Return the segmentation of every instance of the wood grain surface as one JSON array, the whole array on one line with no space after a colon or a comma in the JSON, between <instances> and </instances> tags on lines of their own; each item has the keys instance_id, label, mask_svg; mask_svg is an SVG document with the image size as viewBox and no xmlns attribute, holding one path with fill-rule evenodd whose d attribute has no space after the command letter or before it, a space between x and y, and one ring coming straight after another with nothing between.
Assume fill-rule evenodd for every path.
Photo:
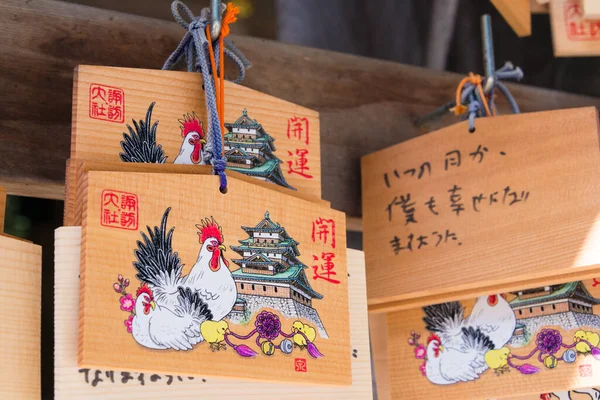
<instances>
[{"instance_id":1,"label":"wood grain surface","mask_svg":"<svg viewBox=\"0 0 600 400\"><path fill-rule=\"evenodd\" d=\"M100 370L99 378L103 380L93 384L96 376L96 369L91 369L86 383L85 372L79 372L77 361L78 311L80 282L78 277L81 251L81 227L61 227L56 232L55 252L56 256L55 269L55 396L57 400L94 399L118 399L127 398L149 400L170 398L193 399L200 397L207 400L227 399L240 397L262 399L266 393L276 398L295 400L302 400L309 398L367 400L372 399L371 368L369 353L369 335L367 327L366 296L364 261L363 252L347 249L348 269L349 274L348 283L350 304L351 348L356 357L351 357L352 369L352 387L303 386L286 383L270 383L201 376L190 380L186 375L181 381L174 375L172 384L168 385L168 377L160 374L160 380L150 381L151 374L145 374L145 385L138 380L140 373L130 371L133 380L122 383L122 370L113 370L114 383L105 374L112 371Z\"/></svg>"},{"instance_id":2,"label":"wood grain surface","mask_svg":"<svg viewBox=\"0 0 600 400\"><path fill-rule=\"evenodd\" d=\"M0 35L5 38L0 44L1 53L14 55L0 58L0 108L4 111L0 126L0 135L5 151L0 159L0 180L11 194L62 199L66 160L69 156L73 68L83 64L159 69L185 32L175 23L49 0L5 0L0 5ZM462 76L383 61L234 35L235 42L253 63L243 86L318 111L321 123L322 183L323 198L330 201L333 207L352 216L360 216L360 157L456 121L451 115L420 128L414 124L414 119L449 101ZM509 85L523 112L600 104L598 99L519 85ZM505 104L500 104L500 110L506 110Z\"/></svg>"},{"instance_id":3,"label":"wood grain surface","mask_svg":"<svg viewBox=\"0 0 600 400\"><path fill-rule=\"evenodd\" d=\"M70 158L83 160L120 162L121 145L124 133L128 133L127 126L134 127L132 121L145 120L150 105L154 103L151 122L157 123L156 140L164 152L167 164L173 164L182 146L187 144L182 136L181 119L194 113L203 126L204 139L208 139L208 123L201 74L175 71L160 71L147 69L103 67L82 65L76 68L74 83L72 137ZM320 130L318 113L296 105L226 81L225 86L225 123L235 123L246 111L249 118L256 121L274 140L274 156L281 160L280 168L286 182L300 193L321 198ZM123 93L122 104L118 105L122 111L123 122L111 121L104 117L92 116L92 102L100 100L101 94L94 94L94 90L111 90L115 88ZM306 170L299 170L297 150L306 151ZM300 121L300 132L294 133L294 121Z\"/></svg>"},{"instance_id":4,"label":"wood grain surface","mask_svg":"<svg viewBox=\"0 0 600 400\"><path fill-rule=\"evenodd\" d=\"M81 270L82 290L79 361L83 367L124 368L147 372L153 364L160 372L196 375L207 374L260 380L289 381L306 384L351 385L351 352L349 338L345 221L343 214L322 204L300 199L247 182L229 177L229 192L225 196L218 191L218 177L205 175L161 174L89 171L79 184L84 191L82 220L83 224L82 261ZM132 280L131 292L139 286L132 263L140 230L158 225L167 207L172 207L168 222L168 227L176 227L173 239L173 251L177 251L185 266L184 275L192 268L200 250L197 225L205 218L214 217L222 229L231 271L239 267L231 261L239 257L228 248L249 237L241 226L256 226L268 212L272 221L281 225L299 243L300 259L307 266L306 277L313 289L322 295L322 299L313 299L312 305L319 315L327 333L320 332L315 343L325 358L316 359L308 358L308 371L300 374L294 370L293 359L281 353L268 357L262 354L250 359L243 359L233 351L212 352L204 342L189 351L153 351L138 345L123 326L123 319L127 317L119 308L118 298L112 287L119 273ZM137 195L137 226L107 226L104 211L107 191ZM332 253L333 275L338 284L314 277L315 264L320 272L324 253ZM334 221L335 229L330 228L327 241L319 240L318 228L312 241L313 222L321 218ZM249 333L251 327L230 321L231 330L240 334ZM275 310L281 319L282 329L287 332L294 321ZM296 357L309 356L305 353L293 352ZM274 367L279 371L277 375L270 374ZM120 351L107 351L116 348Z\"/></svg>"},{"instance_id":5,"label":"wood grain surface","mask_svg":"<svg viewBox=\"0 0 600 400\"><path fill-rule=\"evenodd\" d=\"M0 398L7 399L39 399L41 394L40 359L41 301L41 247L24 241L0 235L0 273L2 277L0 281L0 317L2 321L2 329L0 329L0 351L3 360L0 364Z\"/></svg>"},{"instance_id":6,"label":"wood grain surface","mask_svg":"<svg viewBox=\"0 0 600 400\"><path fill-rule=\"evenodd\" d=\"M478 121L477 132L470 134L465 123L443 129L363 158L364 247L367 261L369 305L386 304L396 301L446 294L449 300L455 292L508 285L536 285L535 280L554 279L559 275L577 273L589 277L596 273L599 265L600 227L598 223L600 187L595 176L600 168L597 113L595 108L577 109L499 117ZM410 168L418 168L424 162L431 162L431 174L425 172L421 179L402 172ZM415 222L409 220L396 199L409 196ZM456 149L462 152L461 166L451 165ZM425 203L435 197L435 216ZM393 247L396 236L401 247ZM456 211L456 204L462 204L462 211ZM474 201L482 193L483 202ZM389 188L384 181L388 173ZM394 171L400 171L401 177L397 178ZM475 151L479 147L483 159ZM456 186L460 191L450 192Z\"/></svg>"},{"instance_id":7,"label":"wood grain surface","mask_svg":"<svg viewBox=\"0 0 600 400\"><path fill-rule=\"evenodd\" d=\"M415 358L415 348L407 343L412 331L422 334L418 342L427 347L428 339L432 333L426 329L423 319L426 313L420 308L387 314L387 343L389 376L392 399L418 399L441 398L452 400L485 399L530 400L541 399L540 394L544 393L566 391L579 388L599 387L598 368L599 362L590 354L578 353L573 363L560 362L553 368L548 368L534 356L526 360L511 359L515 365L529 364L539 368L538 373L526 375L513 368L501 374L487 367L477 378L446 385L437 385L430 382L418 368L425 360ZM514 356L527 356L536 346L536 335L544 328L556 330L560 333L562 343L569 345L574 344L574 335L577 330L599 333L596 322L591 325L581 319L576 322L577 328L569 329L556 325L528 325L538 327L527 344L518 347L511 343L506 345ZM593 298L600 298L600 287L591 279L582 281L584 286ZM468 317L477 299L471 299L460 303L465 309L464 317ZM581 374L580 369L591 365L592 376ZM590 396L579 396L572 392L572 400L590 399ZM516 298L514 293L505 293L507 302ZM597 316L600 312L600 307L594 304L592 313ZM557 359L567 349L560 349L556 355ZM465 364L457 362L454 368L463 368ZM539 307L548 303L538 303L532 307ZM572 318L579 318L583 314L579 313ZM556 318L552 321L564 320ZM543 359L549 355L543 354ZM569 399L563 396L562 400Z\"/></svg>"}]
</instances>

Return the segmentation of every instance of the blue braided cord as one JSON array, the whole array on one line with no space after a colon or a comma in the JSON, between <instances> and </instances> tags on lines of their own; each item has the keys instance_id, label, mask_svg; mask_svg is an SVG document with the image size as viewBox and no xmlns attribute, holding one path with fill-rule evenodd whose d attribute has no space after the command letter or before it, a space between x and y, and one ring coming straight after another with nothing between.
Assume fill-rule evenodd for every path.
<instances>
[{"instance_id":1,"label":"blue braided cord","mask_svg":"<svg viewBox=\"0 0 600 400\"><path fill-rule=\"evenodd\" d=\"M487 94L490 110L493 110L494 104L494 91L496 87L504 96L507 100L513 113L518 114L520 110L514 97L507 88L501 81L520 81L524 75L520 67L515 68L512 63L508 62L495 72L494 86L493 84L491 91ZM469 123L469 131L474 133L475 127L474 122L475 118L487 116L480 93L473 84L469 83L464 85L461 95L461 104L466 104Z\"/></svg>"},{"instance_id":2,"label":"blue braided cord","mask_svg":"<svg viewBox=\"0 0 600 400\"><path fill-rule=\"evenodd\" d=\"M467 108L469 124L469 132L473 133L475 129L474 125L474 121L476 117L478 117L481 110L480 104L476 99L475 93L471 93L469 97L468 107Z\"/></svg>"},{"instance_id":3,"label":"blue braided cord","mask_svg":"<svg viewBox=\"0 0 600 400\"><path fill-rule=\"evenodd\" d=\"M501 82L496 82L496 86L503 94L509 103L512 110L514 114L516 114L520 113L520 110L518 105L514 97L510 92L506 86Z\"/></svg>"},{"instance_id":4,"label":"blue braided cord","mask_svg":"<svg viewBox=\"0 0 600 400\"><path fill-rule=\"evenodd\" d=\"M223 155L223 146L220 119L217 110L215 85L210 73L211 69L208 61L210 44L206 36L205 29L208 24L208 9L204 9L199 17L194 16L190 9L180 1L176 0L172 4L171 8L175 19L181 26L188 30L180 43L164 64L162 69L171 69L183 55L186 59L188 71L201 72L203 79L208 122L208 139L205 148L206 161L212 164L214 174L219 176L220 182L220 189L223 193L227 191L226 161ZM184 12L189 17L189 23L181 16L180 11Z\"/></svg>"}]
</instances>

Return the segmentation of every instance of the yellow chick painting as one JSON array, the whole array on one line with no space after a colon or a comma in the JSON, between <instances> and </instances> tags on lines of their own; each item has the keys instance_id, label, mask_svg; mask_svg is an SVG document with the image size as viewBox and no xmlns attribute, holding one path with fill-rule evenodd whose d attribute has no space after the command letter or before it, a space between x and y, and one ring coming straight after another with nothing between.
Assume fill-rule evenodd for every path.
<instances>
[{"instance_id":1,"label":"yellow chick painting","mask_svg":"<svg viewBox=\"0 0 600 400\"><path fill-rule=\"evenodd\" d=\"M300 321L295 321L292 325L292 333L297 333L293 337L294 344L301 348L301 349L308 345L306 340L307 338L310 342L314 342L316 335L316 330L312 327L310 325L304 324ZM298 332L304 333L304 337L301 333L300 335Z\"/></svg>"},{"instance_id":2,"label":"yellow chick painting","mask_svg":"<svg viewBox=\"0 0 600 400\"><path fill-rule=\"evenodd\" d=\"M490 350L485 354L484 358L487 365L490 369L498 370L502 369L506 366L508 362L508 358L510 354L510 349L507 347L503 347L496 350Z\"/></svg>"},{"instance_id":3,"label":"yellow chick painting","mask_svg":"<svg viewBox=\"0 0 600 400\"><path fill-rule=\"evenodd\" d=\"M589 331L577 330L574 335L574 341L577 342L576 349L579 353L587 354L587 353L591 352L591 349L587 342L589 342L592 346L597 347L600 343L600 335L597 333ZM587 341L585 342L581 340Z\"/></svg>"},{"instance_id":4,"label":"yellow chick painting","mask_svg":"<svg viewBox=\"0 0 600 400\"><path fill-rule=\"evenodd\" d=\"M206 342L210 344L210 347L213 351L227 348L227 346L223 343L225 335L229 330L227 321L221 321L217 322L208 320L203 322L200 326L200 331L202 335Z\"/></svg>"}]
</instances>

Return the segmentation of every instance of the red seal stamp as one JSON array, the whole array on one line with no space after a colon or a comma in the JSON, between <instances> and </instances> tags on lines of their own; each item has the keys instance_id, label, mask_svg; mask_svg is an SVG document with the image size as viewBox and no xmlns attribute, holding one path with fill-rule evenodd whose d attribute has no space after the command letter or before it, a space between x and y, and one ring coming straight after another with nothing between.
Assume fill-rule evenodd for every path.
<instances>
[{"instance_id":1,"label":"red seal stamp","mask_svg":"<svg viewBox=\"0 0 600 400\"><path fill-rule=\"evenodd\" d=\"M96 119L112 122L123 123L125 118L125 95L123 89L99 84L91 84L89 92L89 118Z\"/></svg>"}]
</instances>

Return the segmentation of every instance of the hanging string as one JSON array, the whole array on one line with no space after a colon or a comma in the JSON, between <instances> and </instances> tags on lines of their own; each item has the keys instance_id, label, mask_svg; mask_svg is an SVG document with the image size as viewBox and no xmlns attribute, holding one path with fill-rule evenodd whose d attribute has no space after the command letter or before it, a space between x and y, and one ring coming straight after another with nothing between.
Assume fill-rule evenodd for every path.
<instances>
[{"instance_id":1,"label":"hanging string","mask_svg":"<svg viewBox=\"0 0 600 400\"><path fill-rule=\"evenodd\" d=\"M475 118L480 117L492 116L496 115L495 98L494 89L498 89L507 100L514 114L520 113L517 103L507 87L501 81L520 81L523 77L523 71L518 67L515 68L512 63L508 62L496 72L493 82L492 89L486 94L483 88L487 78L483 78L479 75L471 73L460 82L456 91L456 99L452 106L445 105L443 108L448 109L458 115L462 115L466 113L469 123L469 132L475 132Z\"/></svg>"},{"instance_id":2,"label":"hanging string","mask_svg":"<svg viewBox=\"0 0 600 400\"><path fill-rule=\"evenodd\" d=\"M245 69L250 67L250 63L232 43L221 39L214 45L210 39L208 16L208 9L203 9L200 16L196 17L182 1L177 0L172 3L171 8L174 18L187 32L175 50L168 58L163 66L162 70L171 69L185 56L188 72L200 72L203 78L208 122L208 140L204 150L203 159L213 165L213 173L219 176L220 180L219 190L223 193L227 193L226 161L223 155L224 129L223 107L224 103L224 72L220 72L221 82L217 82L218 69L224 65L224 56L231 58L238 68L239 72L234 82L239 82L245 75ZM223 54L218 66L214 58L215 46L219 47L219 54ZM235 21L235 14L234 18L228 17L228 24ZM181 13L185 14L189 21L182 17ZM233 10L238 8L232 6L227 6Z\"/></svg>"}]
</instances>

